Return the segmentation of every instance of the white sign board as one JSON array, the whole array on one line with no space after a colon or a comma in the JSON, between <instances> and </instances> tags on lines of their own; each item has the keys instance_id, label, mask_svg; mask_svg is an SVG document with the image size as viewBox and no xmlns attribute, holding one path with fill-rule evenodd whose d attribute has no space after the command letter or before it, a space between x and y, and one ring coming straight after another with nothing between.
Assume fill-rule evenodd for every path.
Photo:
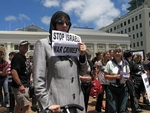
<instances>
[{"instance_id":1,"label":"white sign board","mask_svg":"<svg viewBox=\"0 0 150 113\"><path fill-rule=\"evenodd\" d=\"M150 86L149 82L148 77L146 74L142 74L142 77L144 84L147 94L149 102L150 102Z\"/></svg>"},{"instance_id":2,"label":"white sign board","mask_svg":"<svg viewBox=\"0 0 150 113\"><path fill-rule=\"evenodd\" d=\"M80 53L78 49L79 47L78 42L81 42L81 40L80 36L70 33L59 31L53 30L52 33L52 56L76 56L78 57Z\"/></svg>"}]
</instances>

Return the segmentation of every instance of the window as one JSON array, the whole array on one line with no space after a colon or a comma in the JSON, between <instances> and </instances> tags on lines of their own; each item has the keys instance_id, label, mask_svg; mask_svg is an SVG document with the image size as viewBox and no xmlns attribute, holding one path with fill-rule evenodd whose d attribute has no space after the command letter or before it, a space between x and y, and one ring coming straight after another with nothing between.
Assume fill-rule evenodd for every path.
<instances>
[{"instance_id":1,"label":"window","mask_svg":"<svg viewBox=\"0 0 150 113\"><path fill-rule=\"evenodd\" d=\"M30 45L30 50L34 50L34 45Z\"/></svg>"},{"instance_id":2,"label":"window","mask_svg":"<svg viewBox=\"0 0 150 113\"><path fill-rule=\"evenodd\" d=\"M150 11L149 13L149 18L150 16Z\"/></svg>"},{"instance_id":3,"label":"window","mask_svg":"<svg viewBox=\"0 0 150 113\"><path fill-rule=\"evenodd\" d=\"M122 29L121 34L123 34L123 30Z\"/></svg>"},{"instance_id":4,"label":"window","mask_svg":"<svg viewBox=\"0 0 150 113\"><path fill-rule=\"evenodd\" d=\"M115 25L114 30L116 30L116 26Z\"/></svg>"},{"instance_id":5,"label":"window","mask_svg":"<svg viewBox=\"0 0 150 113\"><path fill-rule=\"evenodd\" d=\"M138 24L136 24L136 29L138 29Z\"/></svg>"},{"instance_id":6,"label":"window","mask_svg":"<svg viewBox=\"0 0 150 113\"><path fill-rule=\"evenodd\" d=\"M143 41L141 41L141 46L143 46Z\"/></svg>"},{"instance_id":7,"label":"window","mask_svg":"<svg viewBox=\"0 0 150 113\"><path fill-rule=\"evenodd\" d=\"M137 15L135 18L136 22L138 18L137 19Z\"/></svg>"},{"instance_id":8,"label":"window","mask_svg":"<svg viewBox=\"0 0 150 113\"><path fill-rule=\"evenodd\" d=\"M110 44L109 47L109 49L115 49L116 45Z\"/></svg>"},{"instance_id":9,"label":"window","mask_svg":"<svg viewBox=\"0 0 150 113\"><path fill-rule=\"evenodd\" d=\"M139 15L139 19L143 18L142 17L140 13Z\"/></svg>"},{"instance_id":10,"label":"window","mask_svg":"<svg viewBox=\"0 0 150 113\"><path fill-rule=\"evenodd\" d=\"M132 30L134 31L134 26L132 26Z\"/></svg>"},{"instance_id":11,"label":"window","mask_svg":"<svg viewBox=\"0 0 150 113\"><path fill-rule=\"evenodd\" d=\"M14 45L14 50L19 50L18 45Z\"/></svg>"},{"instance_id":12,"label":"window","mask_svg":"<svg viewBox=\"0 0 150 113\"><path fill-rule=\"evenodd\" d=\"M135 43L133 43L133 47L135 47Z\"/></svg>"},{"instance_id":13,"label":"window","mask_svg":"<svg viewBox=\"0 0 150 113\"><path fill-rule=\"evenodd\" d=\"M137 37L138 39L139 35L137 32Z\"/></svg>"},{"instance_id":14,"label":"window","mask_svg":"<svg viewBox=\"0 0 150 113\"><path fill-rule=\"evenodd\" d=\"M139 47L139 42L137 42L137 47Z\"/></svg>"},{"instance_id":15,"label":"window","mask_svg":"<svg viewBox=\"0 0 150 113\"><path fill-rule=\"evenodd\" d=\"M124 26L126 26L126 22L124 22Z\"/></svg>"},{"instance_id":16,"label":"window","mask_svg":"<svg viewBox=\"0 0 150 113\"><path fill-rule=\"evenodd\" d=\"M91 50L92 52L93 50L93 44L87 43L86 45L87 49Z\"/></svg>"},{"instance_id":17,"label":"window","mask_svg":"<svg viewBox=\"0 0 150 113\"><path fill-rule=\"evenodd\" d=\"M129 26L128 31L129 33L131 30Z\"/></svg>"},{"instance_id":18,"label":"window","mask_svg":"<svg viewBox=\"0 0 150 113\"><path fill-rule=\"evenodd\" d=\"M130 20L128 20L128 24L130 24Z\"/></svg>"},{"instance_id":19,"label":"window","mask_svg":"<svg viewBox=\"0 0 150 113\"><path fill-rule=\"evenodd\" d=\"M119 25L117 25L117 29L119 29Z\"/></svg>"},{"instance_id":20,"label":"window","mask_svg":"<svg viewBox=\"0 0 150 113\"><path fill-rule=\"evenodd\" d=\"M133 34L133 39L135 39L135 34Z\"/></svg>"},{"instance_id":21,"label":"window","mask_svg":"<svg viewBox=\"0 0 150 113\"><path fill-rule=\"evenodd\" d=\"M134 18L132 18L132 22L134 22Z\"/></svg>"},{"instance_id":22,"label":"window","mask_svg":"<svg viewBox=\"0 0 150 113\"><path fill-rule=\"evenodd\" d=\"M140 31L140 37L144 36L143 35L142 31L141 33Z\"/></svg>"},{"instance_id":23,"label":"window","mask_svg":"<svg viewBox=\"0 0 150 113\"><path fill-rule=\"evenodd\" d=\"M105 51L106 49L105 45L103 44L98 44L97 48L99 49L97 50Z\"/></svg>"},{"instance_id":24,"label":"window","mask_svg":"<svg viewBox=\"0 0 150 113\"><path fill-rule=\"evenodd\" d=\"M127 33L127 30L125 28L125 33Z\"/></svg>"},{"instance_id":25,"label":"window","mask_svg":"<svg viewBox=\"0 0 150 113\"><path fill-rule=\"evenodd\" d=\"M123 24L121 22L120 26L123 27Z\"/></svg>"},{"instance_id":26,"label":"window","mask_svg":"<svg viewBox=\"0 0 150 113\"><path fill-rule=\"evenodd\" d=\"M142 23L140 23L140 28L142 28Z\"/></svg>"},{"instance_id":27,"label":"window","mask_svg":"<svg viewBox=\"0 0 150 113\"><path fill-rule=\"evenodd\" d=\"M112 32L112 28L111 27L110 32Z\"/></svg>"}]
</instances>

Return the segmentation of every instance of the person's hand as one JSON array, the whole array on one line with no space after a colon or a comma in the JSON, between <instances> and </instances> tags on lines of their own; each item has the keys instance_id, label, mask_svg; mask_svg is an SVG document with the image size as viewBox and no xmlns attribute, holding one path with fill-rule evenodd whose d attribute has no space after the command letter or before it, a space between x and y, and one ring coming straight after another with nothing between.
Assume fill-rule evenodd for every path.
<instances>
[{"instance_id":1,"label":"person's hand","mask_svg":"<svg viewBox=\"0 0 150 113\"><path fill-rule=\"evenodd\" d=\"M147 76L148 74L148 73L145 69L144 71Z\"/></svg>"},{"instance_id":2,"label":"person's hand","mask_svg":"<svg viewBox=\"0 0 150 113\"><path fill-rule=\"evenodd\" d=\"M48 109L52 111L52 113L60 113L60 105L53 105L48 108Z\"/></svg>"},{"instance_id":3,"label":"person's hand","mask_svg":"<svg viewBox=\"0 0 150 113\"><path fill-rule=\"evenodd\" d=\"M20 87L19 85L19 89L20 93L25 93L25 88L22 84Z\"/></svg>"},{"instance_id":4,"label":"person's hand","mask_svg":"<svg viewBox=\"0 0 150 113\"><path fill-rule=\"evenodd\" d=\"M121 81L122 77L120 74L117 74L116 77L116 79L120 79Z\"/></svg>"},{"instance_id":5,"label":"person's hand","mask_svg":"<svg viewBox=\"0 0 150 113\"><path fill-rule=\"evenodd\" d=\"M92 77L90 76L82 76L79 78L83 81L87 81L87 82L92 80Z\"/></svg>"},{"instance_id":6,"label":"person's hand","mask_svg":"<svg viewBox=\"0 0 150 113\"><path fill-rule=\"evenodd\" d=\"M79 51L81 56L84 55L85 55L86 51L86 45L84 43L80 42L78 42L79 46Z\"/></svg>"}]
</instances>

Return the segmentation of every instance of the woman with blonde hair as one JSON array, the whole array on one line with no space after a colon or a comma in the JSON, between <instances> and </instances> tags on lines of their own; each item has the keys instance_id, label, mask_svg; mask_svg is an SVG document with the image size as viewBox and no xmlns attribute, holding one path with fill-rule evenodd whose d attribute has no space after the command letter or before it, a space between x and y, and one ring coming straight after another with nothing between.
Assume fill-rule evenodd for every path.
<instances>
[{"instance_id":1,"label":"woman with blonde hair","mask_svg":"<svg viewBox=\"0 0 150 113\"><path fill-rule=\"evenodd\" d=\"M145 88L141 75L145 73L146 75L147 73L147 72L144 68L142 57L143 56L139 53L135 53L137 54L134 54L133 59L131 66L130 70L131 68L131 72L130 75L131 73L131 78L134 84L135 92L135 94L138 100L140 99L140 95L142 92L143 98L143 103L144 103L148 104L149 103L145 101L147 101L146 98L146 93Z\"/></svg>"}]
</instances>

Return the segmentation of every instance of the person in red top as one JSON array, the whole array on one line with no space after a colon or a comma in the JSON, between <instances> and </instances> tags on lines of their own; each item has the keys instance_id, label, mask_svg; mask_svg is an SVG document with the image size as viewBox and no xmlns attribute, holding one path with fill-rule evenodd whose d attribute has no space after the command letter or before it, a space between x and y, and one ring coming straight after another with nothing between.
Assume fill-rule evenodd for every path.
<instances>
[{"instance_id":1,"label":"person in red top","mask_svg":"<svg viewBox=\"0 0 150 113\"><path fill-rule=\"evenodd\" d=\"M7 71L7 70L9 66L9 64L4 58L5 54L4 56L4 51L0 50L0 107L3 106L9 107L9 100L8 102L9 98L8 84ZM4 98L3 96L2 89L3 87L4 93Z\"/></svg>"},{"instance_id":2,"label":"person in red top","mask_svg":"<svg viewBox=\"0 0 150 113\"><path fill-rule=\"evenodd\" d=\"M12 79L11 68L11 64L9 64L9 68L7 69L8 75L8 80L9 92L10 102L9 113L13 113L13 112L15 105L15 100L14 95L11 89ZM11 62L13 58L16 53L17 52L10 52L9 55L9 59Z\"/></svg>"}]
</instances>

